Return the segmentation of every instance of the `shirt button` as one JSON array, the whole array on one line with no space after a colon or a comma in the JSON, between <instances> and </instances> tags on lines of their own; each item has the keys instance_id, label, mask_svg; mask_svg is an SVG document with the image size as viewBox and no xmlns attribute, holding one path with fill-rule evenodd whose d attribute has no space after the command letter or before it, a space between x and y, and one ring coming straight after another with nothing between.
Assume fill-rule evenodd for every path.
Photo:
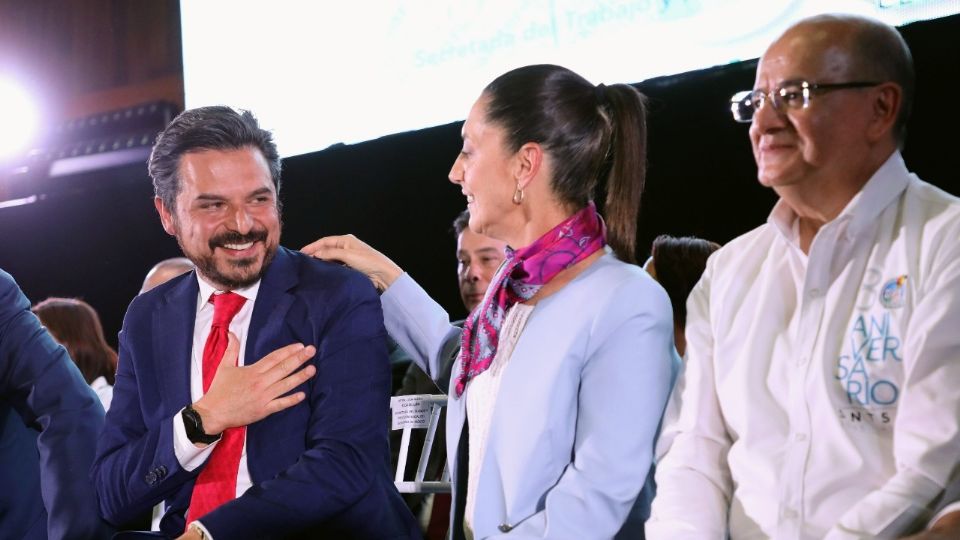
<instances>
[{"instance_id":1,"label":"shirt button","mask_svg":"<svg viewBox=\"0 0 960 540\"><path fill-rule=\"evenodd\" d=\"M821 296L821 290L818 288L814 288L809 291L808 296L811 298L817 298Z\"/></svg>"},{"instance_id":2,"label":"shirt button","mask_svg":"<svg viewBox=\"0 0 960 540\"><path fill-rule=\"evenodd\" d=\"M799 442L803 442L807 439L807 435L804 433L796 433L794 436L795 440Z\"/></svg>"},{"instance_id":3,"label":"shirt button","mask_svg":"<svg viewBox=\"0 0 960 540\"><path fill-rule=\"evenodd\" d=\"M793 519L797 518L798 514L797 513L794 509L790 508L785 508L782 513L784 518L787 519Z\"/></svg>"},{"instance_id":4,"label":"shirt button","mask_svg":"<svg viewBox=\"0 0 960 540\"><path fill-rule=\"evenodd\" d=\"M505 523L503 523L498 526L498 530L501 532L505 532L503 533L509 532L513 529L512 525Z\"/></svg>"}]
</instances>

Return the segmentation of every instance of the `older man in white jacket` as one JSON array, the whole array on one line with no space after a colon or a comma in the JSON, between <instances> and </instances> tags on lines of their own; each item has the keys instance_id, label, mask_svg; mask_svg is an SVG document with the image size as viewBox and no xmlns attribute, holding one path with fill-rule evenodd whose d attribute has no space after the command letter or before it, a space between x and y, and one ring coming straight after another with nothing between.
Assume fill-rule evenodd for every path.
<instances>
[{"instance_id":1,"label":"older man in white jacket","mask_svg":"<svg viewBox=\"0 0 960 540\"><path fill-rule=\"evenodd\" d=\"M873 20L843 16L817 16L792 26L766 51L759 64L754 90L736 95L731 106L737 120L748 122L760 182L781 196L766 224L727 244L710 259L706 273L688 301L688 357L679 416L664 427L677 435L657 471L658 493L647 528L647 539L722 538L832 539L894 537L921 527L954 474L960 443L960 201L909 173L899 153L913 92L913 68L909 50L896 30Z\"/></svg>"}]
</instances>

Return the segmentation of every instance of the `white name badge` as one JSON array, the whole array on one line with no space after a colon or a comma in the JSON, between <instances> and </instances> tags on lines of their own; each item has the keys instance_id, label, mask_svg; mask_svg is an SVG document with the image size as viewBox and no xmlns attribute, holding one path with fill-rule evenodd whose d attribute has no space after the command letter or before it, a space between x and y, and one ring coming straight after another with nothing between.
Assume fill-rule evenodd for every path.
<instances>
[{"instance_id":1,"label":"white name badge","mask_svg":"<svg viewBox=\"0 0 960 540\"><path fill-rule=\"evenodd\" d=\"M408 428L427 428L430 420L431 406L430 396L420 395L410 395L406 396L397 396L391 397L392 421L392 430Z\"/></svg>"}]
</instances>

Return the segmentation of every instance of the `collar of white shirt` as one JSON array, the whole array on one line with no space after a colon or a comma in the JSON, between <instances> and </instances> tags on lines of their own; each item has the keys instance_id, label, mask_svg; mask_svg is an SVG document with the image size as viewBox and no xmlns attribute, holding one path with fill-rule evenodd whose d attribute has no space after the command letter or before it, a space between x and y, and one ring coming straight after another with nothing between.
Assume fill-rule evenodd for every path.
<instances>
[{"instance_id":1,"label":"collar of white shirt","mask_svg":"<svg viewBox=\"0 0 960 540\"><path fill-rule=\"evenodd\" d=\"M900 152L896 150L873 175L864 186L850 201L835 219L825 225L848 223L845 233L849 239L855 238L869 226L891 202L906 189L909 175ZM780 198L768 217L767 222L775 227L785 241L798 248L799 242L796 213Z\"/></svg>"},{"instance_id":2,"label":"collar of white shirt","mask_svg":"<svg viewBox=\"0 0 960 540\"><path fill-rule=\"evenodd\" d=\"M197 314L208 305L212 308L212 304L208 301L214 293L222 292L208 282L197 273L197 277L199 288L199 295L197 305ZM230 291L244 297L249 302L255 302L259 289L262 280L257 280L253 285L243 288Z\"/></svg>"}]
</instances>

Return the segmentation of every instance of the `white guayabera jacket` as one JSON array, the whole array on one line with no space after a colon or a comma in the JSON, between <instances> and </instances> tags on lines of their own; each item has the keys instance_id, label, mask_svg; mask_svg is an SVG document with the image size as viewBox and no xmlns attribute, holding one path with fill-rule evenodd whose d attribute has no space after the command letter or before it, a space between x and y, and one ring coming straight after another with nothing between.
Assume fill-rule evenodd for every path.
<instances>
[{"instance_id":1,"label":"white guayabera jacket","mask_svg":"<svg viewBox=\"0 0 960 540\"><path fill-rule=\"evenodd\" d=\"M895 536L930 517L926 507L939 496L960 459L960 201L908 173L899 153L894 153L839 215L820 229L807 256L799 249L795 215L780 201L766 224L738 238L712 256L702 279L688 300L687 355L679 415L664 428L673 442L657 469L658 492L647 528L647 539L721 538L833 539Z\"/></svg>"}]
</instances>

